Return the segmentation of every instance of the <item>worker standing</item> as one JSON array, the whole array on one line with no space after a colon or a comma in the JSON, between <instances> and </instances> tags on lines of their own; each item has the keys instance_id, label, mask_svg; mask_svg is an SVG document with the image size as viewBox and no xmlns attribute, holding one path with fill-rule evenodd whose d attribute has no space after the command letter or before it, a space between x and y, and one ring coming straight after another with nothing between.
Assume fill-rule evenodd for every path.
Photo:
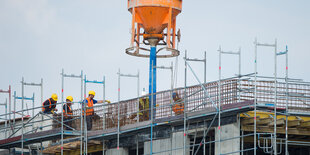
<instances>
[{"instance_id":1,"label":"worker standing","mask_svg":"<svg viewBox=\"0 0 310 155\"><path fill-rule=\"evenodd\" d=\"M183 99L180 98L177 92L174 92L172 95L174 103L172 106L172 109L174 113L175 111L175 115L179 115L184 113L184 103Z\"/></svg>"},{"instance_id":2,"label":"worker standing","mask_svg":"<svg viewBox=\"0 0 310 155\"><path fill-rule=\"evenodd\" d=\"M72 123L73 113L71 107L73 101L73 97L72 96L67 96L66 101L66 102L63 106L63 110L64 122L67 131L68 130L72 130L71 127L72 129ZM69 128L70 126L71 128Z\"/></svg>"},{"instance_id":3,"label":"worker standing","mask_svg":"<svg viewBox=\"0 0 310 155\"><path fill-rule=\"evenodd\" d=\"M108 100L96 100L94 99L95 93L94 91L89 91L88 96L83 102L84 105L83 106L86 110L86 118L87 126L87 130L91 130L92 128L92 119L94 115L94 110L93 105L99 103L103 103L105 102L110 103L110 101ZM84 109L83 111L83 115L85 116Z\"/></svg>"},{"instance_id":4,"label":"worker standing","mask_svg":"<svg viewBox=\"0 0 310 155\"><path fill-rule=\"evenodd\" d=\"M58 98L57 94L53 93L55 94L52 94L51 98L48 99L42 103L42 112L46 114L53 114L57 111L56 106Z\"/></svg>"}]
</instances>

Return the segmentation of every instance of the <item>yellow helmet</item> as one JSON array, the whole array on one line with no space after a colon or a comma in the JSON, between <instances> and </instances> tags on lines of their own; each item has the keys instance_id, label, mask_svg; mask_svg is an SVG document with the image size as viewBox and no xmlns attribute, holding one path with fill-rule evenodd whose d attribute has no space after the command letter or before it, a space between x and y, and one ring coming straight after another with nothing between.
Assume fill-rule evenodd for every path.
<instances>
[{"instance_id":1,"label":"yellow helmet","mask_svg":"<svg viewBox=\"0 0 310 155\"><path fill-rule=\"evenodd\" d=\"M71 96L67 96L66 100L69 100L71 103L73 101L73 97Z\"/></svg>"},{"instance_id":2,"label":"yellow helmet","mask_svg":"<svg viewBox=\"0 0 310 155\"><path fill-rule=\"evenodd\" d=\"M57 94L53 93L51 97L55 102L56 100L57 102L58 98Z\"/></svg>"},{"instance_id":3,"label":"yellow helmet","mask_svg":"<svg viewBox=\"0 0 310 155\"><path fill-rule=\"evenodd\" d=\"M89 91L89 93L87 94L95 96L95 92L93 91Z\"/></svg>"}]
</instances>

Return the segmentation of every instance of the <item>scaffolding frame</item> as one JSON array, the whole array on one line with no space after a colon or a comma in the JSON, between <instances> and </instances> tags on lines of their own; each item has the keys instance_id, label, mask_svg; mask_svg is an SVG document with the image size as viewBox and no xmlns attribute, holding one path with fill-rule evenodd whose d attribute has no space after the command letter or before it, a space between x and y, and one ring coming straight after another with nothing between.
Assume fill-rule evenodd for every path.
<instances>
[{"instance_id":1,"label":"scaffolding frame","mask_svg":"<svg viewBox=\"0 0 310 155\"><path fill-rule=\"evenodd\" d=\"M4 90L0 89L0 93L3 93L8 94L9 102L9 118L10 122L9 120L9 126L12 127L11 120L11 99L12 93L11 86L10 84L8 90Z\"/></svg>"},{"instance_id":2,"label":"scaffolding frame","mask_svg":"<svg viewBox=\"0 0 310 155\"><path fill-rule=\"evenodd\" d=\"M84 98L86 98L87 84L87 83L92 84L90 83L95 84L102 85L103 89L103 101L105 101L105 96L106 82L105 77L104 75L102 81L92 80L87 80L86 75L84 75ZM102 116L103 120L103 126L102 126L104 130L104 124L105 126L104 121L105 114L104 111ZM103 147L102 145L103 151L103 155L104 155L105 146L104 142L104 138L102 141L103 143Z\"/></svg>"},{"instance_id":3,"label":"scaffolding frame","mask_svg":"<svg viewBox=\"0 0 310 155\"><path fill-rule=\"evenodd\" d=\"M80 94L81 100L81 104L83 100L83 70L81 70L81 74L79 75L69 74L65 74L63 68L61 74L62 79L61 90L61 98L62 102L61 107L61 155L63 155L63 141L64 135L63 130L64 132L63 125L64 127L63 120L63 112L64 94L64 78L80 78L81 80L81 91ZM82 108L82 104L81 105L81 111L80 116L81 122L80 120L81 125L80 130L80 141L81 139L80 146L80 154L82 155L83 149L83 129L82 131L83 125ZM85 149L84 154L87 153L87 128L85 134L86 143L84 145ZM84 120L86 120L86 116L85 115Z\"/></svg>"}]
</instances>

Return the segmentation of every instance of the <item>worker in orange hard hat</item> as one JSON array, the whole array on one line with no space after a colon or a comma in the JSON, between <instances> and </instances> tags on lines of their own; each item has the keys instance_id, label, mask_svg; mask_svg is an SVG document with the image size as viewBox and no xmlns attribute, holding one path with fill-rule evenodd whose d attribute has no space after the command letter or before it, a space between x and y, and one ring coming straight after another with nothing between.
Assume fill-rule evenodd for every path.
<instances>
[{"instance_id":1,"label":"worker in orange hard hat","mask_svg":"<svg viewBox=\"0 0 310 155\"><path fill-rule=\"evenodd\" d=\"M179 115L184 113L184 102L179 96L177 92L174 92L172 95L174 103L172 106L173 113L174 111L175 113L175 115Z\"/></svg>"},{"instance_id":2,"label":"worker in orange hard hat","mask_svg":"<svg viewBox=\"0 0 310 155\"><path fill-rule=\"evenodd\" d=\"M84 117L86 115L87 129L87 130L91 130L92 128L92 119L94 115L94 111L93 106L94 104L107 102L108 103L112 103L108 100L96 100L94 99L95 93L94 91L89 91L88 96L83 102L83 106L85 110L86 108L86 114L85 113L83 109L83 113Z\"/></svg>"},{"instance_id":3,"label":"worker in orange hard hat","mask_svg":"<svg viewBox=\"0 0 310 155\"><path fill-rule=\"evenodd\" d=\"M42 112L46 114L53 114L57 111L56 106L58 98L57 93L56 95L55 93L50 96L52 97L48 99L42 103Z\"/></svg>"},{"instance_id":4,"label":"worker in orange hard hat","mask_svg":"<svg viewBox=\"0 0 310 155\"><path fill-rule=\"evenodd\" d=\"M66 102L63 106L63 110L64 122L66 130L72 130L71 127L72 129L72 123L73 113L71 107L73 101L73 97L71 96L67 96L66 101ZM69 128L70 126L71 128Z\"/></svg>"}]
</instances>

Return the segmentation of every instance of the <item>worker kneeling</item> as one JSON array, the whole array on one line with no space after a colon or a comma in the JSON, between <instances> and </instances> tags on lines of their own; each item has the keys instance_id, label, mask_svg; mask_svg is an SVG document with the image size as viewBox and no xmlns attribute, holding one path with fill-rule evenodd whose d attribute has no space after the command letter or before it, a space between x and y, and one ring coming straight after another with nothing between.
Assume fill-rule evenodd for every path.
<instances>
[{"instance_id":1,"label":"worker kneeling","mask_svg":"<svg viewBox=\"0 0 310 155\"><path fill-rule=\"evenodd\" d=\"M84 110L83 111L83 116L87 115L86 116L87 128L87 130L91 130L92 128L92 119L95 114L94 111L93 105L99 103L103 103L104 101L102 100L98 100L98 101L94 99L95 93L94 91L89 91L88 96L83 102L83 104L82 102L84 108L83 109L85 109L86 109L86 114L85 114ZM110 101L108 100L104 100L106 101L104 102L110 103Z\"/></svg>"},{"instance_id":2,"label":"worker kneeling","mask_svg":"<svg viewBox=\"0 0 310 155\"><path fill-rule=\"evenodd\" d=\"M73 103L72 104L73 100L73 97L71 96L67 96L66 101L66 102L63 106L63 111L64 121L63 121L65 125L65 129L68 130L72 130L73 127L72 126L73 113L71 107Z\"/></svg>"},{"instance_id":3,"label":"worker kneeling","mask_svg":"<svg viewBox=\"0 0 310 155\"><path fill-rule=\"evenodd\" d=\"M178 93L174 92L172 95L174 103L172 106L172 109L175 114L175 115L179 115L184 113L184 101L179 97Z\"/></svg>"}]
</instances>

